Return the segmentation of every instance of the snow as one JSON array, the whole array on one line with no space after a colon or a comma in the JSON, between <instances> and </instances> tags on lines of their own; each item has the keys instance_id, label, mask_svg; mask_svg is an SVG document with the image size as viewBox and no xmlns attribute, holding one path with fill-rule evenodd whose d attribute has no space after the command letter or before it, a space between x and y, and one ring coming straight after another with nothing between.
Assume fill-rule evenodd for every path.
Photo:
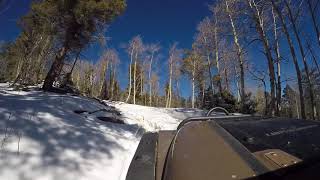
<instances>
[{"instance_id":1,"label":"snow","mask_svg":"<svg viewBox=\"0 0 320 180\"><path fill-rule=\"evenodd\" d=\"M77 114L73 112L76 110L85 110L89 112L101 109L106 109L111 108L102 104L96 100L85 97L47 93L33 89L29 91L16 91L8 87L7 82L0 84L0 179L21 180L49 180L60 179L71 180L75 179L80 180L106 180L124 180L130 163L137 147L143 131L174 130L182 120L191 116L198 116L202 115L202 111L198 110L155 108L128 104L120 102L115 102L103 101L108 105L113 106L121 113L120 117L126 124L119 124L104 122L97 119L97 116L112 117L118 117L114 113L106 112L100 112L92 114Z\"/></svg>"},{"instance_id":2,"label":"snow","mask_svg":"<svg viewBox=\"0 0 320 180\"><path fill-rule=\"evenodd\" d=\"M195 109L192 111L180 108L160 108L150 107L128 104L121 102L114 102L104 101L108 104L112 105L118 109L122 112L125 120L129 123L133 123L137 124L141 126L148 131L171 130L175 130L181 121L185 119L190 117L199 116L203 115L203 111Z\"/></svg>"}]
</instances>

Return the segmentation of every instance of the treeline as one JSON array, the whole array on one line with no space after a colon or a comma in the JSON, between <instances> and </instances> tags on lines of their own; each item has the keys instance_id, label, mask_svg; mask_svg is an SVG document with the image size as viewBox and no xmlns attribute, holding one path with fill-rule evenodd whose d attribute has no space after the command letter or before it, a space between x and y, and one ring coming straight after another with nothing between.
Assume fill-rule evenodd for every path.
<instances>
[{"instance_id":1,"label":"treeline","mask_svg":"<svg viewBox=\"0 0 320 180\"><path fill-rule=\"evenodd\" d=\"M150 106L173 107L211 108L215 106L222 106L233 112L254 113L275 116L285 116L314 119L319 119L320 114L319 93L319 82L320 69L318 64L320 43L319 20L319 0L217 0L208 7L212 15L205 18L198 24L192 47L188 49L180 49L178 43L173 43L166 53L158 43L145 43L139 35L131 39L125 47L129 59L127 87L121 90L118 75L118 68L120 61L117 50L106 48L104 33L104 27L123 11L125 7L124 0L101 1L75 0L66 1L58 0L34 1L29 13L19 21L22 32L13 43L5 43L1 46L0 61L0 81L10 81L18 85L30 85L43 83L43 89L49 91L57 87L71 86L81 93L94 97ZM84 57L81 52L92 42L99 42L104 50L100 59L94 63ZM191 93L190 98L183 98L181 86L183 77L187 77L190 81ZM159 71L159 61L165 54L168 69ZM294 73L292 77L282 68L284 64L292 67ZM256 82L257 92L251 92L248 80ZM166 78L164 85L159 82L162 77ZM266 68L256 68L262 64Z\"/></svg>"},{"instance_id":2,"label":"treeline","mask_svg":"<svg viewBox=\"0 0 320 180\"><path fill-rule=\"evenodd\" d=\"M318 57L318 51L320 47L319 20L319 0L268 0L264 1L252 0L217 0L210 7L212 15L204 19L199 25L193 46L184 62L185 71L191 79L193 92L192 97L192 104L196 104L199 100L203 105L211 107L215 105L225 106L230 109L235 108L242 112L250 112L257 111L262 114L277 116L288 116L313 119L319 119L319 95L318 87L319 83L317 78L319 74ZM262 87L253 98L248 89L247 79L254 80ZM288 77L288 72L282 71L282 67L284 63L292 65L296 76ZM234 98L232 98L231 86L236 87L236 95L239 103L234 104ZM255 58L257 49L263 54L264 58L260 59ZM258 64L264 64L265 69L257 69ZM208 73L203 73L206 68Z\"/></svg>"},{"instance_id":3,"label":"treeline","mask_svg":"<svg viewBox=\"0 0 320 180\"><path fill-rule=\"evenodd\" d=\"M43 83L43 90L48 91L52 91L55 87L66 86L65 82L70 82L72 77L77 86L80 91L92 96L102 96L102 89L106 87L103 72L109 67L116 64L117 57L106 60L104 59L100 60L101 66L98 64L91 64L88 62L80 61L83 50L87 48L89 44L99 41L101 45L105 45L105 39L104 35L106 25L110 24L112 20L123 12L126 6L125 0L96 1L97 0L41 0L39 1L32 1L30 11L17 22L22 31L14 42L2 43L0 56L1 60L1 64L0 81L12 81L12 86L19 85L23 86ZM117 89L119 85L112 78L113 89ZM112 50L105 53L109 57Z\"/></svg>"}]
</instances>

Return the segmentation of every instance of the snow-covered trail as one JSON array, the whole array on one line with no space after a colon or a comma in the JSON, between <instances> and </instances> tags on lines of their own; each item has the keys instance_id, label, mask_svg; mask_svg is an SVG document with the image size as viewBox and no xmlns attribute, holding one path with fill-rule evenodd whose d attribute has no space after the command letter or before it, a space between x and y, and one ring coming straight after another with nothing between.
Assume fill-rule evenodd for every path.
<instances>
[{"instance_id":1,"label":"snow-covered trail","mask_svg":"<svg viewBox=\"0 0 320 180\"><path fill-rule=\"evenodd\" d=\"M202 110L193 109L173 108L163 108L149 107L137 105L129 104L121 102L111 102L105 101L106 103L115 107L123 114L123 118L129 123L137 124L142 127L148 131L171 130L175 130L181 121L187 118L191 117L200 116L204 115Z\"/></svg>"},{"instance_id":2,"label":"snow-covered trail","mask_svg":"<svg viewBox=\"0 0 320 180\"><path fill-rule=\"evenodd\" d=\"M0 179L21 180L51 180L60 179L71 180L75 179L80 180L124 180L128 168L141 137L141 129L145 129L149 131L154 131L162 129L175 129L181 120L185 118L185 113L181 113L178 109L150 108L142 106L131 105L117 102L105 102L114 106L122 113L122 117L126 124L118 124L103 122L99 120L93 115L81 115L74 113L74 110L83 110L92 111L107 107L94 100L89 98L34 91L27 92L10 90L6 84L0 84ZM106 112L98 114L101 116L113 116L112 114Z\"/></svg>"}]
</instances>

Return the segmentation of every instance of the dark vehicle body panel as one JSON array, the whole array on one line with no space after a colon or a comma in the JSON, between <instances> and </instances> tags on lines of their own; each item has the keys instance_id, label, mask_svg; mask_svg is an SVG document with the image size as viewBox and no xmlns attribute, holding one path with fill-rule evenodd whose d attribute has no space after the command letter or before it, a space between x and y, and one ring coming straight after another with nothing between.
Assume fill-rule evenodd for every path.
<instances>
[{"instance_id":1,"label":"dark vehicle body panel","mask_svg":"<svg viewBox=\"0 0 320 180\"><path fill-rule=\"evenodd\" d=\"M253 152L261 151L267 149L280 149L283 151L293 155L303 160L306 160L320 155L320 124L316 121L295 119L281 118L261 118L257 119L243 118L239 118L237 119L219 119L216 121L219 125L225 129L242 144L248 149Z\"/></svg>"},{"instance_id":2,"label":"dark vehicle body panel","mask_svg":"<svg viewBox=\"0 0 320 180\"><path fill-rule=\"evenodd\" d=\"M318 172L320 169L319 157L320 137L320 123L316 121L282 118L276 118L249 116L233 116L231 117L203 117L191 118L186 120L180 124L176 131L161 131L157 133L148 133L143 136L130 166L127 176L127 180L187 180L200 179L204 180L225 179L320 179Z\"/></svg>"}]
</instances>

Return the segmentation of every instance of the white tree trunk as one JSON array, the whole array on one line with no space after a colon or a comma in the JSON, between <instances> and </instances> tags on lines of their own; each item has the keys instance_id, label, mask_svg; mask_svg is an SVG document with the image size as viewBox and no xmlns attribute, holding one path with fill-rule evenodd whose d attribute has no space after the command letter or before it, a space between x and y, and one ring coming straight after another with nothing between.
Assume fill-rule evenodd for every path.
<instances>
[{"instance_id":1,"label":"white tree trunk","mask_svg":"<svg viewBox=\"0 0 320 180\"><path fill-rule=\"evenodd\" d=\"M130 54L130 58L129 73L129 86L127 100L126 98L126 102L127 104L129 100L131 95L132 85L131 86L132 80L132 65L133 59L134 47L133 47Z\"/></svg>"},{"instance_id":2,"label":"white tree trunk","mask_svg":"<svg viewBox=\"0 0 320 180\"><path fill-rule=\"evenodd\" d=\"M192 108L195 108L195 72L196 68L195 61L193 61L193 65L192 76Z\"/></svg>"},{"instance_id":3,"label":"white tree trunk","mask_svg":"<svg viewBox=\"0 0 320 180\"><path fill-rule=\"evenodd\" d=\"M154 53L152 52L150 63L149 70L149 106L152 106L152 79L151 81L152 69L153 59Z\"/></svg>"},{"instance_id":4,"label":"white tree trunk","mask_svg":"<svg viewBox=\"0 0 320 180\"><path fill-rule=\"evenodd\" d=\"M211 69L212 71L212 67L211 67L212 65L210 57L209 52L207 52L207 62L209 74L210 85L211 87L212 95L213 95L215 94L214 89L213 77L212 73ZM205 44L207 44L207 39L208 38L204 37Z\"/></svg>"},{"instance_id":5,"label":"white tree trunk","mask_svg":"<svg viewBox=\"0 0 320 180\"><path fill-rule=\"evenodd\" d=\"M134 72L133 77L133 104L136 104L136 75L137 71L136 73L137 65L137 58L138 54L136 51L136 56L134 62L134 70L133 74Z\"/></svg>"},{"instance_id":6,"label":"white tree trunk","mask_svg":"<svg viewBox=\"0 0 320 180\"><path fill-rule=\"evenodd\" d=\"M233 18L229 6L228 0L225 0L226 10L228 14L231 26L232 26L232 30L234 39L234 42L237 48L237 50L240 72L240 84L239 88L240 90L240 94L241 104L243 103L244 99L245 92L244 87L244 70L243 68L244 64L242 56L242 49L240 44L239 41L238 35Z\"/></svg>"},{"instance_id":7,"label":"white tree trunk","mask_svg":"<svg viewBox=\"0 0 320 180\"><path fill-rule=\"evenodd\" d=\"M214 33L215 49L215 55L216 65L218 77L218 84L219 92L222 93L222 88L221 75L220 71L219 54L219 49L218 45L219 47L218 38L218 31L217 27L218 23L217 19L217 15L215 13L215 22Z\"/></svg>"},{"instance_id":8,"label":"white tree trunk","mask_svg":"<svg viewBox=\"0 0 320 180\"><path fill-rule=\"evenodd\" d=\"M172 81L173 67L173 63L172 56L170 56L169 63L169 78L168 93L166 107L166 108L170 108L171 107L172 93Z\"/></svg>"},{"instance_id":9,"label":"white tree trunk","mask_svg":"<svg viewBox=\"0 0 320 180\"><path fill-rule=\"evenodd\" d=\"M281 108L281 60L280 49L278 37L277 27L276 16L273 8L272 6L272 11L274 27L274 32L275 46L276 50L275 48L277 63L276 61L277 71L277 108L280 112Z\"/></svg>"},{"instance_id":10,"label":"white tree trunk","mask_svg":"<svg viewBox=\"0 0 320 180\"><path fill-rule=\"evenodd\" d=\"M108 60L104 66L103 68L102 66L102 72L103 70L102 76L104 77L100 77L101 79L100 86L99 90L101 96L103 94L106 92L102 93L103 89L103 86L106 81L106 74L108 70L109 62Z\"/></svg>"}]
</instances>

